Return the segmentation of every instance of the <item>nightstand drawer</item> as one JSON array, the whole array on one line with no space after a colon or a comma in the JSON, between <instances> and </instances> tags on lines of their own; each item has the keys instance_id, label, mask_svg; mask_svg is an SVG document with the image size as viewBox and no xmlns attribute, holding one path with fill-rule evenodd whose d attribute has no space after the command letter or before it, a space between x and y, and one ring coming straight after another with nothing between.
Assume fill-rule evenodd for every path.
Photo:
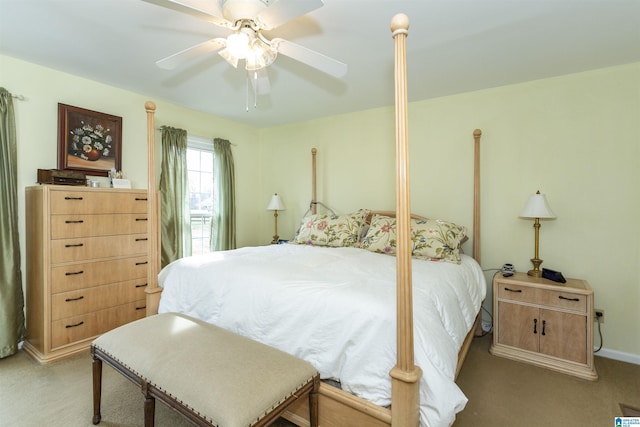
<instances>
[{"instance_id":1,"label":"nightstand drawer","mask_svg":"<svg viewBox=\"0 0 640 427\"><path fill-rule=\"evenodd\" d=\"M586 313L587 309L587 296L583 294L537 289L537 299L539 304L547 307L568 309L580 313Z\"/></svg>"},{"instance_id":2,"label":"nightstand drawer","mask_svg":"<svg viewBox=\"0 0 640 427\"><path fill-rule=\"evenodd\" d=\"M499 283L498 296L500 299L520 302L538 305L553 308L558 308L567 309L581 313L585 313L587 309L587 298L584 294L568 292L556 291L549 289L544 289L509 283Z\"/></svg>"},{"instance_id":3,"label":"nightstand drawer","mask_svg":"<svg viewBox=\"0 0 640 427\"><path fill-rule=\"evenodd\" d=\"M538 296L535 288L528 287L510 283L499 283L498 296L501 299L503 299L534 304L538 303Z\"/></svg>"}]
</instances>

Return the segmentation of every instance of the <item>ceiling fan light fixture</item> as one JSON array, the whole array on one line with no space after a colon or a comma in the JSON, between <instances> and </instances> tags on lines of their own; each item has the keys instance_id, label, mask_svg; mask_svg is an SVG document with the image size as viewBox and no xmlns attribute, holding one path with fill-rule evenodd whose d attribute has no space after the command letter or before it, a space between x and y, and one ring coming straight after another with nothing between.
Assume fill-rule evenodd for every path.
<instances>
[{"instance_id":1,"label":"ceiling fan light fixture","mask_svg":"<svg viewBox=\"0 0 640 427\"><path fill-rule=\"evenodd\" d=\"M255 39L251 46L250 52L245 59L245 69L252 71L261 69L270 65L274 62L277 57L277 49L276 49L263 41L259 39Z\"/></svg>"},{"instance_id":2,"label":"ceiling fan light fixture","mask_svg":"<svg viewBox=\"0 0 640 427\"><path fill-rule=\"evenodd\" d=\"M228 48L224 48L217 53L226 60L229 64L235 68L237 68L238 61L239 61L238 57L234 56Z\"/></svg>"},{"instance_id":3,"label":"ceiling fan light fixture","mask_svg":"<svg viewBox=\"0 0 640 427\"><path fill-rule=\"evenodd\" d=\"M251 49L249 43L249 37L244 31L239 31L228 36L226 49L229 50L230 54L239 59L243 59L247 57Z\"/></svg>"}]
</instances>

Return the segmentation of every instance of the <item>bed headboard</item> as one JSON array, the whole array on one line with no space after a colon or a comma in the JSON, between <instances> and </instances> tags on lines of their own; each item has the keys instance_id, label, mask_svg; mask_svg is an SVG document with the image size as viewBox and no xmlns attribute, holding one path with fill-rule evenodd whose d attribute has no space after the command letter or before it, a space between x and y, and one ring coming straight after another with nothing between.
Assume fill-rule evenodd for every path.
<instances>
[{"instance_id":1,"label":"bed headboard","mask_svg":"<svg viewBox=\"0 0 640 427\"><path fill-rule=\"evenodd\" d=\"M474 145L474 164L473 168L474 172L473 193L473 224L471 238L473 239L471 256L480 264L480 143L482 132L479 128L473 131ZM317 214L317 206L319 203L316 198L316 175L317 171L316 164L318 151L315 147L311 149L312 159L312 198L310 206L311 214ZM371 224L371 218L376 214L396 218L396 211L370 211L366 219L367 223ZM420 220L427 220L427 217L411 213L409 218ZM460 242L461 245L469 240L469 235Z\"/></svg>"},{"instance_id":2,"label":"bed headboard","mask_svg":"<svg viewBox=\"0 0 640 427\"><path fill-rule=\"evenodd\" d=\"M371 224L371 220L374 215L380 215L395 218L396 216L396 212L394 211L370 211L366 219L367 223ZM411 219L422 220L428 220L429 218L415 214L411 213L413 214L410 214Z\"/></svg>"}]
</instances>

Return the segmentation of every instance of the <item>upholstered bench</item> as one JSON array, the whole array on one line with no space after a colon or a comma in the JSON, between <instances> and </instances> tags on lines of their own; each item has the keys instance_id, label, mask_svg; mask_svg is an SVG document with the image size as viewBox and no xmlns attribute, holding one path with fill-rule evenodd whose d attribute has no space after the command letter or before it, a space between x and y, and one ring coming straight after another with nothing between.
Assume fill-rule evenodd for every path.
<instances>
[{"instance_id":1,"label":"upholstered bench","mask_svg":"<svg viewBox=\"0 0 640 427\"><path fill-rule=\"evenodd\" d=\"M308 396L309 400L311 426L317 426L317 392L319 385L319 376L315 368L305 361L273 348L193 318L175 313L166 313L149 317L124 325L101 336L92 343L94 424L101 421L101 389L103 361L141 387L144 398L144 418L146 427L154 426L155 399L158 399L180 413L196 425L230 427L267 426L276 420L297 399Z\"/></svg>"}]
</instances>

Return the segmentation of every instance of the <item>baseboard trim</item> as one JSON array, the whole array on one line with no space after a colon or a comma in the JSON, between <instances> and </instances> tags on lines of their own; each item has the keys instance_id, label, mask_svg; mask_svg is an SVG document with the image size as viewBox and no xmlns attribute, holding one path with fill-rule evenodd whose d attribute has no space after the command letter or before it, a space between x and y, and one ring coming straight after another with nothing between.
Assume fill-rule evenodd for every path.
<instances>
[{"instance_id":1,"label":"baseboard trim","mask_svg":"<svg viewBox=\"0 0 640 427\"><path fill-rule=\"evenodd\" d=\"M605 348L602 349L593 355L597 356L612 359L629 363L637 365L640 365L640 355L613 350Z\"/></svg>"}]
</instances>

